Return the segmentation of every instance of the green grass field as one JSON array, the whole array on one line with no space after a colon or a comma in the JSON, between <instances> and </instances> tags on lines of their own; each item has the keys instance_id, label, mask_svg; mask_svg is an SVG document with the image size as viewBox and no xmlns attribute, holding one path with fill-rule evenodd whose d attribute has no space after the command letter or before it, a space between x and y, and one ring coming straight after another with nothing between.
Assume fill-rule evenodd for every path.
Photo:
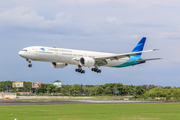
<instances>
[{"instance_id":1,"label":"green grass field","mask_svg":"<svg viewBox=\"0 0 180 120\"><path fill-rule=\"evenodd\" d=\"M180 103L139 103L137 104L80 104L74 105L70 104L60 105L22 105L4 106L0 106L0 120L13 120L17 117L17 120L157 120L180 120Z\"/></svg>"}]
</instances>

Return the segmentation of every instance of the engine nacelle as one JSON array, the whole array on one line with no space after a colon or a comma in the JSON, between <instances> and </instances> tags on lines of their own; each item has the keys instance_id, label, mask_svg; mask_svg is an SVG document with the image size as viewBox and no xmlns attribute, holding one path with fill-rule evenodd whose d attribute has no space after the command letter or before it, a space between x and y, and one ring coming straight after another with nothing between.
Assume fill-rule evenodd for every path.
<instances>
[{"instance_id":1,"label":"engine nacelle","mask_svg":"<svg viewBox=\"0 0 180 120\"><path fill-rule=\"evenodd\" d=\"M95 60L93 58L87 57L84 57L80 58L79 64L82 66L87 67L93 67L95 64Z\"/></svg>"},{"instance_id":2,"label":"engine nacelle","mask_svg":"<svg viewBox=\"0 0 180 120\"><path fill-rule=\"evenodd\" d=\"M53 68L63 68L68 65L66 64L68 63L62 63L52 62L52 64L51 64Z\"/></svg>"}]
</instances>

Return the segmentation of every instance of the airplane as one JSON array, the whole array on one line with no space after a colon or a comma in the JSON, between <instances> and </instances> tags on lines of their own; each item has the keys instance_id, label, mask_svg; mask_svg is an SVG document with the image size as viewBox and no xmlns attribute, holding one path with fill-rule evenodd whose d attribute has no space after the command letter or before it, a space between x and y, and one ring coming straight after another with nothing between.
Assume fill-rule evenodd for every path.
<instances>
[{"instance_id":1,"label":"airplane","mask_svg":"<svg viewBox=\"0 0 180 120\"><path fill-rule=\"evenodd\" d=\"M141 64L147 62L145 61L156 60L160 59L162 58L142 59L141 56L143 52L148 52L157 50L159 49L155 49L143 51L144 46L146 41L146 37L143 37L140 41L130 53L117 54L107 53L88 51L70 49L58 48L54 47L34 46L23 48L19 53L20 56L26 59L29 63L28 67L32 67L31 61L36 61L51 62L52 67L57 68L63 68L69 64L78 66L78 69L75 69L76 72L81 73L85 73L85 70L82 69L82 67L93 67L91 70L98 73L101 73L101 71L98 67L104 66L105 67L111 67L118 68L132 66Z\"/></svg>"}]
</instances>

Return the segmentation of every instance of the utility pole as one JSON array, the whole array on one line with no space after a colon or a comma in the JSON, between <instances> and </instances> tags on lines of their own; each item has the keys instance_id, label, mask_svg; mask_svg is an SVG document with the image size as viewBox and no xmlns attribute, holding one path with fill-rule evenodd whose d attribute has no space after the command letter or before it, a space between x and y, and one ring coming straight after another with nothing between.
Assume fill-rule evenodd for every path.
<instances>
[{"instance_id":1,"label":"utility pole","mask_svg":"<svg viewBox=\"0 0 180 120\"><path fill-rule=\"evenodd\" d=\"M0 93L1 91L1 84L0 86ZM1 77L0 79L0 84L1 82Z\"/></svg>"},{"instance_id":2,"label":"utility pole","mask_svg":"<svg viewBox=\"0 0 180 120\"><path fill-rule=\"evenodd\" d=\"M37 95L37 87L35 90L35 94Z\"/></svg>"},{"instance_id":3,"label":"utility pole","mask_svg":"<svg viewBox=\"0 0 180 120\"><path fill-rule=\"evenodd\" d=\"M1 82L0 87L0 92L2 92L2 87L1 76L0 78L0 84Z\"/></svg>"},{"instance_id":4,"label":"utility pole","mask_svg":"<svg viewBox=\"0 0 180 120\"><path fill-rule=\"evenodd\" d=\"M70 94L70 87L69 89L69 96Z\"/></svg>"},{"instance_id":5,"label":"utility pole","mask_svg":"<svg viewBox=\"0 0 180 120\"><path fill-rule=\"evenodd\" d=\"M81 85L81 89L80 93L82 96L83 92L82 87L82 82Z\"/></svg>"},{"instance_id":6,"label":"utility pole","mask_svg":"<svg viewBox=\"0 0 180 120\"><path fill-rule=\"evenodd\" d=\"M48 84L47 86L47 95L48 93Z\"/></svg>"}]
</instances>

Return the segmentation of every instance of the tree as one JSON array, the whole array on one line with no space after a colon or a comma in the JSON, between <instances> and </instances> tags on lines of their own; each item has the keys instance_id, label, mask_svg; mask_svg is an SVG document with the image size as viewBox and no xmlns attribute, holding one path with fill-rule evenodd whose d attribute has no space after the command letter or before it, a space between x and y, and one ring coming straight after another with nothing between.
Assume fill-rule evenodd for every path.
<instances>
[{"instance_id":1,"label":"tree","mask_svg":"<svg viewBox=\"0 0 180 120\"><path fill-rule=\"evenodd\" d=\"M135 89L135 95L142 95L147 91L140 86L137 86Z\"/></svg>"}]
</instances>

